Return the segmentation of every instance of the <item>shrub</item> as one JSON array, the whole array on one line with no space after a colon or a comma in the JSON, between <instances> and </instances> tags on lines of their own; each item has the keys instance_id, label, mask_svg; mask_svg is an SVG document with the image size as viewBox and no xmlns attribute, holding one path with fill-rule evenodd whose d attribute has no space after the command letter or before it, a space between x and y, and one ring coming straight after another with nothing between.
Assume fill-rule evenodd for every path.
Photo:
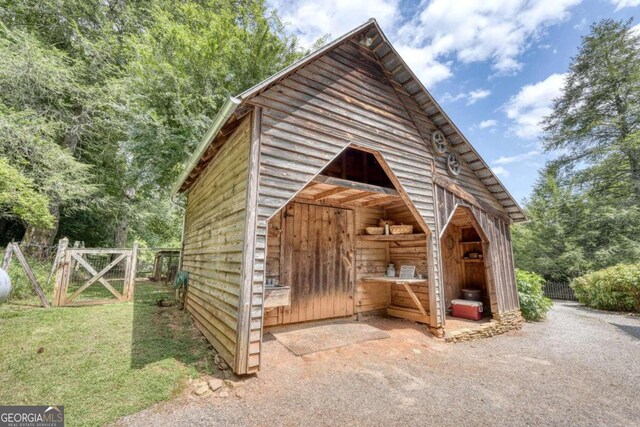
<instances>
[{"instance_id":1,"label":"shrub","mask_svg":"<svg viewBox=\"0 0 640 427\"><path fill-rule=\"evenodd\" d=\"M12 291L9 296L9 300L17 300L29 298L35 296L36 294L30 281L18 260L14 255L8 273L11 279ZM38 260L29 256L28 261L29 265L46 295L50 295L53 288L53 277L50 283L46 283L51 267L51 262Z\"/></svg>"},{"instance_id":2,"label":"shrub","mask_svg":"<svg viewBox=\"0 0 640 427\"><path fill-rule=\"evenodd\" d=\"M573 280L571 286L581 304L597 309L619 311L631 311L640 312L640 264L620 264L584 275Z\"/></svg>"},{"instance_id":3,"label":"shrub","mask_svg":"<svg viewBox=\"0 0 640 427\"><path fill-rule=\"evenodd\" d=\"M544 296L543 289L545 281L542 277L534 273L522 270L516 269L516 278L518 295L520 302L520 306L521 312L525 320L530 321L541 321L553 304L551 300Z\"/></svg>"}]
</instances>

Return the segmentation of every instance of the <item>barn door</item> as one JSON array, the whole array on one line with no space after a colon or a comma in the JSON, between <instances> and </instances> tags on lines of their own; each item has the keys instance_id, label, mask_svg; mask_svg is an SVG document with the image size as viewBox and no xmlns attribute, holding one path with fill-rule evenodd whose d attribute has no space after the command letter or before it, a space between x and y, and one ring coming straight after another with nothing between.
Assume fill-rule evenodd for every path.
<instances>
[{"instance_id":1,"label":"barn door","mask_svg":"<svg viewBox=\"0 0 640 427\"><path fill-rule=\"evenodd\" d=\"M354 218L352 210L298 203L290 203L283 212L284 228L281 245L282 266L281 271L281 283L291 286L291 305L283 309L282 324L353 315L354 309Z\"/></svg>"}]
</instances>

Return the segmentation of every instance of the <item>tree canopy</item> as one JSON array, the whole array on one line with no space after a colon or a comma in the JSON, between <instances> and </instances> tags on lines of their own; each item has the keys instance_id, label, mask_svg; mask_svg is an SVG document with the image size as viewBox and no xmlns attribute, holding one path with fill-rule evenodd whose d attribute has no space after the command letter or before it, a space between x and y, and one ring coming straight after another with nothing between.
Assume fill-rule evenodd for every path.
<instances>
[{"instance_id":1,"label":"tree canopy","mask_svg":"<svg viewBox=\"0 0 640 427\"><path fill-rule=\"evenodd\" d=\"M525 206L531 223L514 228L514 249L517 267L536 272L551 280L565 280L588 272L624 262L632 262L640 257L640 37L632 30L631 21L621 22L610 20L604 20L592 26L590 34L584 37L578 52L571 64L561 96L553 102L553 112L545 119L543 144L547 151L559 154L556 159L548 163L542 171L532 194Z\"/></svg>"},{"instance_id":2,"label":"tree canopy","mask_svg":"<svg viewBox=\"0 0 640 427\"><path fill-rule=\"evenodd\" d=\"M181 210L170 199L169 190L184 164L209 126L226 97L244 90L304 55L295 38L286 35L284 25L274 11L269 11L262 0L218 0L152 1L19 0L0 4L0 114L0 167L3 175L16 177L12 187L0 187L0 230L4 239L24 235L25 242L51 246L57 234L85 241L86 245L121 246L135 238L155 247L178 244ZM20 202L20 209L6 207Z\"/></svg>"}]
</instances>

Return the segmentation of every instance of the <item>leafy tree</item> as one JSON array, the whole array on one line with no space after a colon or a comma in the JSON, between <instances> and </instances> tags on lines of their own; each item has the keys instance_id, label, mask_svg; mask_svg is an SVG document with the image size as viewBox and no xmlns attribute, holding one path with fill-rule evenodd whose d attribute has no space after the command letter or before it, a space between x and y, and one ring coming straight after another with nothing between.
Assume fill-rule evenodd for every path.
<instances>
[{"instance_id":1,"label":"leafy tree","mask_svg":"<svg viewBox=\"0 0 640 427\"><path fill-rule=\"evenodd\" d=\"M49 200L49 210L54 219L52 229L29 221L23 241L51 245L57 232L89 244L125 246L132 236L153 245L173 244L179 240L181 211L170 202L169 188L180 172L183 164L211 123L224 99L249 87L301 56L296 39L286 36L282 22L274 12L268 12L263 0L188 0L177 2L165 0L133 1L39 0L17 0L0 4L0 152L24 176L33 181L35 190ZM0 217L0 232L8 236L8 221Z\"/></svg>"},{"instance_id":2,"label":"leafy tree","mask_svg":"<svg viewBox=\"0 0 640 427\"><path fill-rule=\"evenodd\" d=\"M184 2L158 5L149 11L155 24L145 32L132 35L127 40L129 56L127 70L129 91L135 94L132 100L128 147L134 155L133 166L136 170L144 169L146 173L139 177L163 188L170 188L187 160L212 122L219 108L230 95L238 94L301 57L304 53L298 47L296 39L285 35L283 24L274 12L268 13L263 1L246 1L242 2L208 0L200 2Z\"/></svg>"},{"instance_id":3,"label":"leafy tree","mask_svg":"<svg viewBox=\"0 0 640 427\"><path fill-rule=\"evenodd\" d=\"M620 22L604 20L592 26L591 33L583 38L578 54L571 64L561 96L554 101L553 111L544 121L545 131L543 142L547 150L558 150L562 155L545 167L526 206L531 222L514 228L514 253L518 267L538 273L550 280L567 280L588 272L620 263L632 263L640 257L640 146L640 38L631 28L631 21Z\"/></svg>"},{"instance_id":4,"label":"leafy tree","mask_svg":"<svg viewBox=\"0 0 640 427\"><path fill-rule=\"evenodd\" d=\"M33 181L21 174L19 170L11 166L5 158L0 157L0 218L13 218L31 223L45 228L53 226L53 218L48 209L48 199L43 195L37 192Z\"/></svg>"},{"instance_id":5,"label":"leafy tree","mask_svg":"<svg viewBox=\"0 0 640 427\"><path fill-rule=\"evenodd\" d=\"M0 24L0 56L4 59L0 63L0 155L6 158L9 164L34 183L34 187L49 203L49 221L33 221L27 219L27 240L45 245L50 243L57 230L59 205L65 204L79 208L87 197L94 193L96 187L91 183L89 166L80 162L72 156L73 132L68 132L67 123L74 121L74 111L70 106L85 95L82 87L77 80L82 71L62 52L47 47L30 34L20 30L11 30Z\"/></svg>"},{"instance_id":6,"label":"leafy tree","mask_svg":"<svg viewBox=\"0 0 640 427\"><path fill-rule=\"evenodd\" d=\"M621 22L608 19L593 25L590 34L584 37L578 53L571 64L561 96L554 101L552 113L545 120L544 146L548 150L560 150L564 153L557 161L575 183L599 195L613 196L625 200L631 195L636 205L640 200L640 35L631 28L632 21Z\"/></svg>"}]
</instances>

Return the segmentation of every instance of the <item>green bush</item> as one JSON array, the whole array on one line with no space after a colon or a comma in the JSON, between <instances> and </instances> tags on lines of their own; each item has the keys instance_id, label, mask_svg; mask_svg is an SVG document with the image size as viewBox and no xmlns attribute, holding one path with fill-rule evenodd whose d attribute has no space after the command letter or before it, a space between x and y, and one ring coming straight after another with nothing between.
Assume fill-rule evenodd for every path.
<instances>
[{"instance_id":1,"label":"green bush","mask_svg":"<svg viewBox=\"0 0 640 427\"><path fill-rule=\"evenodd\" d=\"M523 317L528 321L541 321L553 304L551 300L544 296L543 289L545 281L542 277L534 273L522 270L516 269L516 278L518 295L520 302L520 307Z\"/></svg>"},{"instance_id":2,"label":"green bush","mask_svg":"<svg viewBox=\"0 0 640 427\"><path fill-rule=\"evenodd\" d=\"M9 300L17 300L30 298L36 295L35 291L27 275L16 257L14 256L9 269L8 273L11 279L12 291L9 296ZM43 261L30 257L27 261L37 279L49 299L53 288L53 278L47 285L46 281L50 273L51 265L51 261Z\"/></svg>"},{"instance_id":3,"label":"green bush","mask_svg":"<svg viewBox=\"0 0 640 427\"><path fill-rule=\"evenodd\" d=\"M581 304L597 309L619 311L631 311L640 312L640 264L620 264L579 277L572 280L571 286Z\"/></svg>"}]
</instances>

